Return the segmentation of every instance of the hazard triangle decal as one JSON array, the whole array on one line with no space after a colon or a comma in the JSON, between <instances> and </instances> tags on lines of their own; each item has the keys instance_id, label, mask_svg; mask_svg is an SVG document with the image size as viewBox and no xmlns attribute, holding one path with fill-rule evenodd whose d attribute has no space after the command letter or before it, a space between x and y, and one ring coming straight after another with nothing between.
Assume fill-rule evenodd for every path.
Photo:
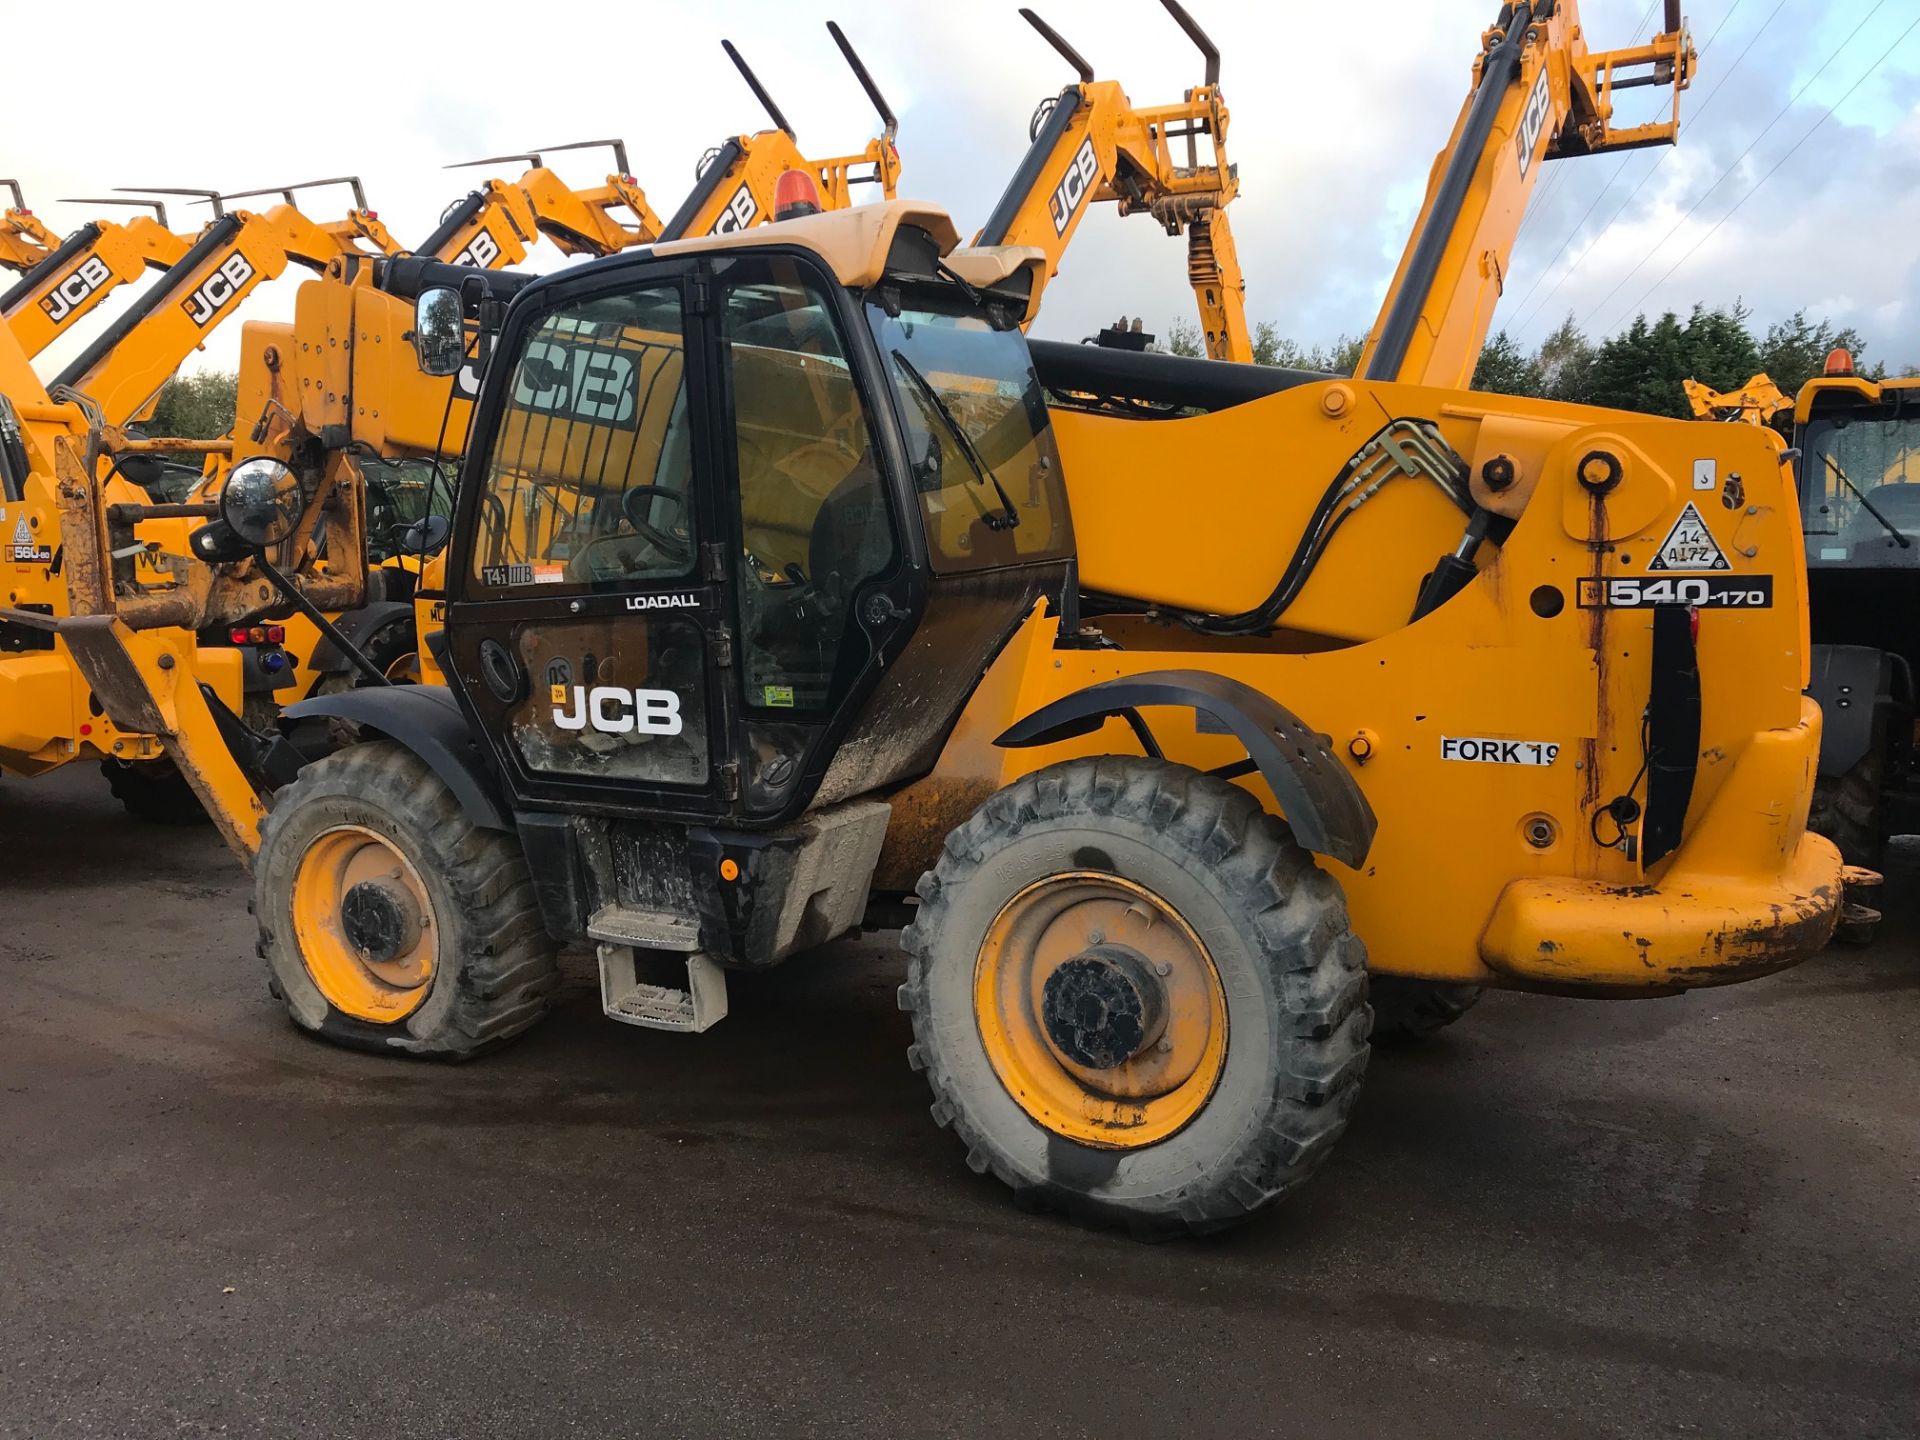
<instances>
[{"instance_id":1,"label":"hazard triangle decal","mask_svg":"<svg viewBox=\"0 0 1920 1440\"><path fill-rule=\"evenodd\" d=\"M1648 565L1648 571L1721 571L1730 569L1729 563L1708 529L1696 505L1689 501Z\"/></svg>"}]
</instances>

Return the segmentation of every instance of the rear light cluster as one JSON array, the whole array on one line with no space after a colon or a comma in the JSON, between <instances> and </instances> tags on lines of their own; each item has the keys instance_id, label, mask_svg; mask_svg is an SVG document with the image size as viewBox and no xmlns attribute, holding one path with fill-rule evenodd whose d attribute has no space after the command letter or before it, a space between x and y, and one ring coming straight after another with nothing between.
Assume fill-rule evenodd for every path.
<instances>
[{"instance_id":1,"label":"rear light cluster","mask_svg":"<svg viewBox=\"0 0 1920 1440\"><path fill-rule=\"evenodd\" d=\"M259 644L283 644L286 637L286 629L282 624L250 627L236 626L231 628L229 634L230 641L236 645Z\"/></svg>"}]
</instances>

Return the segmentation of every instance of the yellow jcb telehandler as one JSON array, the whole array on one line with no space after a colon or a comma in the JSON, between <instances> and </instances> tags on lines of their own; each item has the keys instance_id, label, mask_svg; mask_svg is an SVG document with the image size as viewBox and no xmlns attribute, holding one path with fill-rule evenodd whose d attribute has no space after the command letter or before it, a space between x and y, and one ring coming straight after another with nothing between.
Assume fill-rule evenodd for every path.
<instances>
[{"instance_id":1,"label":"yellow jcb telehandler","mask_svg":"<svg viewBox=\"0 0 1920 1440\"><path fill-rule=\"evenodd\" d=\"M79 445L54 443L73 513L70 616L56 624L109 712L144 716L252 865L261 955L296 1024L343 1045L457 1059L500 1045L546 1013L562 943L594 946L608 1015L639 1027L699 1032L725 1015L727 972L758 970L869 921L905 920L913 1061L972 1164L1036 1201L1148 1233L1214 1230L1302 1185L1338 1139L1368 1063L1367 974L1625 998L1731 982L1794 964L1826 942L1845 886L1834 847L1804 830L1821 717L1803 696L1805 576L1782 447L1763 433L1365 378L1317 380L1149 356L1205 413L1146 423L1048 408L1046 383L1079 392L1069 346L1037 359L1022 333L1046 278L1040 251L965 247L937 207L898 202L653 246L542 278L514 296L489 347L446 553L447 619L434 644L448 684L368 687L291 706L285 720L351 723L361 738L321 756L246 725L182 672L168 631L143 624L164 599L103 585L108 532ZM205 594L314 593L339 577L311 551L352 536L352 497L299 468L266 458L236 467L193 551L212 567ZM445 376L464 363L462 294L428 286L411 327L422 368ZM1499 521L1439 588L1465 514L1489 505Z\"/></svg>"}]
</instances>

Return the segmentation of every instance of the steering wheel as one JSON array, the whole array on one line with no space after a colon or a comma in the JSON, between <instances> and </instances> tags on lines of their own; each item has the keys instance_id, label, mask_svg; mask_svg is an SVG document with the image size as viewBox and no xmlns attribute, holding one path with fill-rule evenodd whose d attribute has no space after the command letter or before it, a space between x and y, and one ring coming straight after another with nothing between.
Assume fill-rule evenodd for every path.
<instances>
[{"instance_id":1,"label":"steering wheel","mask_svg":"<svg viewBox=\"0 0 1920 1440\"><path fill-rule=\"evenodd\" d=\"M644 484L630 487L622 496L621 505L623 516L632 528L669 558L682 563L692 558L692 544L686 537L659 529L643 518L635 499L665 498L685 511L686 500L683 492L656 485Z\"/></svg>"}]
</instances>

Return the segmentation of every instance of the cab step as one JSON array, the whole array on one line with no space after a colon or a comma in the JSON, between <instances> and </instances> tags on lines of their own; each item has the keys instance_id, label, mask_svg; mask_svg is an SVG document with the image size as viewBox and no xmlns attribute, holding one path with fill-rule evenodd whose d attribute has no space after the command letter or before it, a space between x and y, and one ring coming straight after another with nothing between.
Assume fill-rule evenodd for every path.
<instances>
[{"instance_id":1,"label":"cab step","mask_svg":"<svg viewBox=\"0 0 1920 1440\"><path fill-rule=\"evenodd\" d=\"M636 951L633 945L601 942L597 947L603 1010L611 1019L645 1028L684 1033L704 1032L727 1014L727 990L724 970L698 950L686 955L688 983L686 990L639 981L636 971Z\"/></svg>"},{"instance_id":2,"label":"cab step","mask_svg":"<svg viewBox=\"0 0 1920 1440\"><path fill-rule=\"evenodd\" d=\"M607 905L596 911L588 920L587 931L589 937L604 944L678 953L688 953L699 949L701 940L698 922L671 913L617 905Z\"/></svg>"}]
</instances>

